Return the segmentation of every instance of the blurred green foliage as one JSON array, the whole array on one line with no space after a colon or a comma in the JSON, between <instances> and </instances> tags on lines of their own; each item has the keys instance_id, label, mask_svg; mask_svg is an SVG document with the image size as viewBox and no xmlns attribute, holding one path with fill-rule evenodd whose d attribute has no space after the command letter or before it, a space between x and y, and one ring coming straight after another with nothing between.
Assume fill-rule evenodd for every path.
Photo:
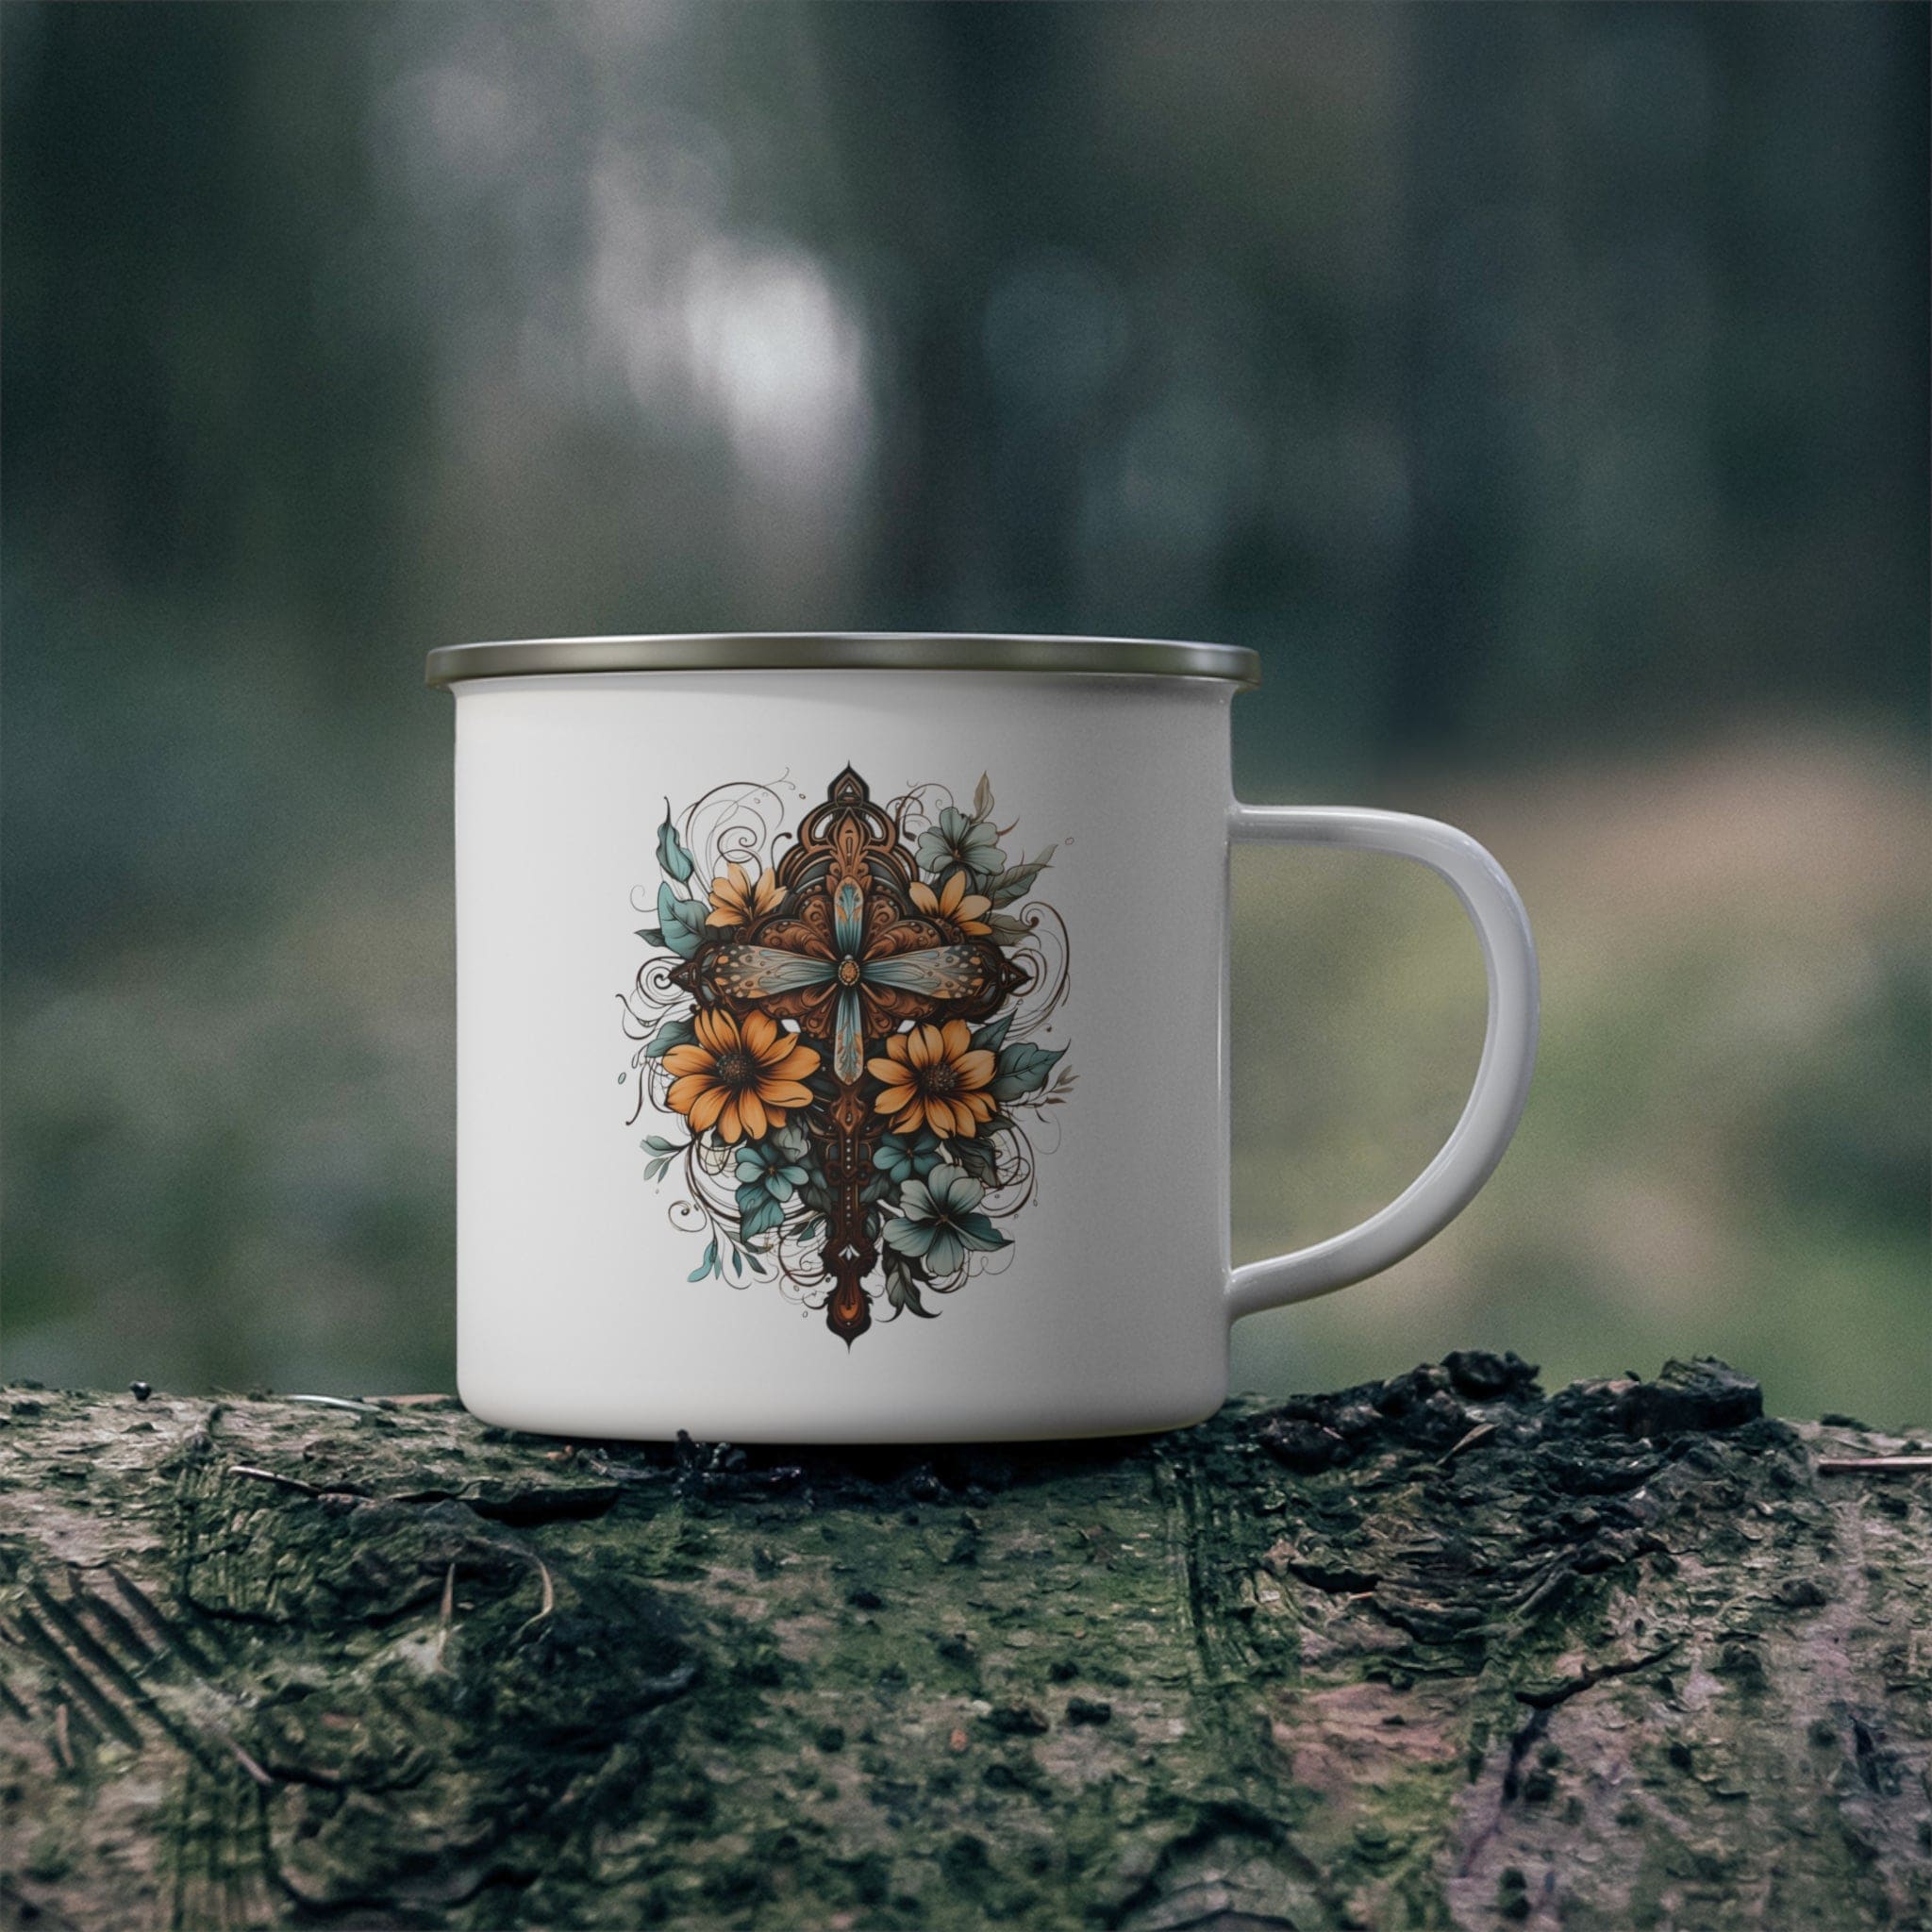
<instances>
[{"instance_id":1,"label":"blurred green foliage","mask_svg":"<svg viewBox=\"0 0 1932 1932\"><path fill-rule=\"evenodd\" d=\"M1237 1331L1238 1379L1274 1388L1345 1380L1470 1341L1518 1347L1566 1374L1715 1347L1769 1376L1776 1404L1924 1421L1932 1382L1926 882L1926 12L1823 7L545 6L42 7L12 0L4 34L4 824L7 1369L58 1380L387 1390L449 1383L452 1324L448 711L417 687L425 646L470 637L714 627L1054 628L1210 638L1261 650L1267 687L1237 707L1237 768L1250 797L1341 795L1457 816L1519 874L1548 970L1545 1060L1518 1147L1471 1215L1380 1284ZM1269 856L1238 871L1237 1248L1249 1256L1328 1231L1399 1188L1454 1119L1481 1025L1474 950L1445 894L1374 864Z\"/></svg>"}]
</instances>

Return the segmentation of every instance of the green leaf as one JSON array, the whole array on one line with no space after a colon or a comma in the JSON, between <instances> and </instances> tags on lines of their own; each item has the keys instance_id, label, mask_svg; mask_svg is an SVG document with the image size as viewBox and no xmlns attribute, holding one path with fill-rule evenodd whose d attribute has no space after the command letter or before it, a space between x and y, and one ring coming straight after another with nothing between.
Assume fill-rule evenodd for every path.
<instances>
[{"instance_id":1,"label":"green leaf","mask_svg":"<svg viewBox=\"0 0 1932 1932\"><path fill-rule=\"evenodd\" d=\"M996 1151L982 1138L972 1141L954 1143L954 1158L960 1168L984 1185L991 1185L995 1179L997 1169Z\"/></svg>"},{"instance_id":2,"label":"green leaf","mask_svg":"<svg viewBox=\"0 0 1932 1932\"><path fill-rule=\"evenodd\" d=\"M667 875L680 883L688 882L691 878L694 868L692 860L675 829L667 800L666 818L658 829L658 853L660 867Z\"/></svg>"},{"instance_id":3,"label":"green leaf","mask_svg":"<svg viewBox=\"0 0 1932 1932\"><path fill-rule=\"evenodd\" d=\"M654 1033L644 1046L643 1053L647 1058L660 1058L674 1045L697 1043L697 1036L690 1019L684 1016L674 1016L663 1023Z\"/></svg>"},{"instance_id":4,"label":"green leaf","mask_svg":"<svg viewBox=\"0 0 1932 1932\"><path fill-rule=\"evenodd\" d=\"M689 958L696 952L705 936L707 909L702 902L677 897L667 883L660 885L658 897L658 909L666 945L682 958Z\"/></svg>"},{"instance_id":5,"label":"green leaf","mask_svg":"<svg viewBox=\"0 0 1932 1932\"><path fill-rule=\"evenodd\" d=\"M700 1265L686 1277L691 1282L699 1282L717 1268L717 1241L714 1236L705 1250Z\"/></svg>"},{"instance_id":6,"label":"green leaf","mask_svg":"<svg viewBox=\"0 0 1932 1932\"><path fill-rule=\"evenodd\" d=\"M1032 937L1032 929L1023 921L1008 914L995 911L989 914L986 920L990 935L997 944L1008 947L1022 943Z\"/></svg>"},{"instance_id":7,"label":"green leaf","mask_svg":"<svg viewBox=\"0 0 1932 1932\"><path fill-rule=\"evenodd\" d=\"M924 1307L920 1296L920 1285L906 1261L894 1251L888 1251L885 1261L885 1286L889 1304L895 1309L926 1319L936 1319L937 1311Z\"/></svg>"},{"instance_id":8,"label":"green leaf","mask_svg":"<svg viewBox=\"0 0 1932 1932\"><path fill-rule=\"evenodd\" d=\"M976 821L990 821L993 808L993 795L991 789L989 775L982 773L973 797L972 815Z\"/></svg>"},{"instance_id":9,"label":"green leaf","mask_svg":"<svg viewBox=\"0 0 1932 1932\"><path fill-rule=\"evenodd\" d=\"M642 1144L652 1152L666 1155L672 1155L682 1152L688 1143L674 1143L657 1134L646 1137Z\"/></svg>"},{"instance_id":10,"label":"green leaf","mask_svg":"<svg viewBox=\"0 0 1932 1932\"><path fill-rule=\"evenodd\" d=\"M997 1052L1003 1044L1013 1021L1013 1015L1008 1013L989 1022L973 1032L969 1043L969 1050L982 1050Z\"/></svg>"},{"instance_id":11,"label":"green leaf","mask_svg":"<svg viewBox=\"0 0 1932 1932\"><path fill-rule=\"evenodd\" d=\"M1032 887L1040 873L1049 865L1058 845L1050 845L1038 858L1004 871L991 880L986 890L994 907L1005 907L1023 897Z\"/></svg>"},{"instance_id":12,"label":"green leaf","mask_svg":"<svg viewBox=\"0 0 1932 1932\"><path fill-rule=\"evenodd\" d=\"M1018 1099L1041 1088L1053 1067L1064 1055L1066 1048L1050 1050L1024 1041L1003 1047L998 1057L994 1077L989 1089L994 1099L1003 1102Z\"/></svg>"},{"instance_id":13,"label":"green leaf","mask_svg":"<svg viewBox=\"0 0 1932 1932\"><path fill-rule=\"evenodd\" d=\"M778 1226L784 1219L786 1210L783 1204L759 1191L757 1203L741 1220L741 1232L748 1240ZM741 1207L746 1190L740 1189Z\"/></svg>"},{"instance_id":14,"label":"green leaf","mask_svg":"<svg viewBox=\"0 0 1932 1932\"><path fill-rule=\"evenodd\" d=\"M663 947L666 943L664 933L660 928L653 926L637 930L636 936L653 947Z\"/></svg>"}]
</instances>

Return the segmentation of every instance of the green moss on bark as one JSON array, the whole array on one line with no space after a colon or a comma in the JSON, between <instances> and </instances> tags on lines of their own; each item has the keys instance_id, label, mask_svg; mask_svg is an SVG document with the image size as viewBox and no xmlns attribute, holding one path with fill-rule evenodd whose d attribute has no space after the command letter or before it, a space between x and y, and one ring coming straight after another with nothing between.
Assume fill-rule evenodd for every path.
<instances>
[{"instance_id":1,"label":"green moss on bark","mask_svg":"<svg viewBox=\"0 0 1932 1932\"><path fill-rule=\"evenodd\" d=\"M15 1919L42 1924L887 1927L1901 1925L1932 1919L1927 1507L1910 1481L1818 1478L1816 1446L1882 1452L1885 1438L1762 1419L1754 1386L1714 1363L1542 1394L1523 1364L1471 1353L1384 1384L1223 1417L1171 1439L1057 1448L849 1454L553 1444L480 1426L452 1405L204 1404L11 1391L0 1396L0 1863Z\"/></svg>"}]
</instances>

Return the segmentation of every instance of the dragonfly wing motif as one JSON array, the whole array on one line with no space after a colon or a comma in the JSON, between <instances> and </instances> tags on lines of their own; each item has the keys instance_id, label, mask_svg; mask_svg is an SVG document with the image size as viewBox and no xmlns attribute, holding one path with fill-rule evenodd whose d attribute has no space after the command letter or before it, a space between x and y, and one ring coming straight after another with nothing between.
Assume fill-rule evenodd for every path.
<instances>
[{"instance_id":1,"label":"dragonfly wing motif","mask_svg":"<svg viewBox=\"0 0 1932 1932\"><path fill-rule=\"evenodd\" d=\"M863 1067L862 1016L860 1000L856 988L848 987L841 990L837 1000L833 1074L841 1084L850 1087L858 1082Z\"/></svg>"},{"instance_id":2,"label":"dragonfly wing motif","mask_svg":"<svg viewBox=\"0 0 1932 1932\"><path fill-rule=\"evenodd\" d=\"M841 957L857 954L862 945L864 934L864 897L861 888L856 881L848 879L838 884L834 899L834 941Z\"/></svg>"},{"instance_id":3,"label":"dragonfly wing motif","mask_svg":"<svg viewBox=\"0 0 1932 1932\"><path fill-rule=\"evenodd\" d=\"M955 944L925 948L871 958L863 964L863 978L867 984L910 991L935 1001L969 1001L984 995L989 984L985 958L979 948Z\"/></svg>"},{"instance_id":4,"label":"dragonfly wing motif","mask_svg":"<svg viewBox=\"0 0 1932 1932\"><path fill-rule=\"evenodd\" d=\"M835 961L762 945L740 943L718 948L710 966L710 980L722 994L749 1001L831 984L838 977Z\"/></svg>"}]
</instances>

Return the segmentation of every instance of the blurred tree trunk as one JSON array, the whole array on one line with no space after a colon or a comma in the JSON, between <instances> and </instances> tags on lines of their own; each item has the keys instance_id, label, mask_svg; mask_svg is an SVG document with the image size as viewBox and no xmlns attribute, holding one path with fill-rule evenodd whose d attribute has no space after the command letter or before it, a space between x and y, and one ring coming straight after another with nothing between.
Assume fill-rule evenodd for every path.
<instances>
[{"instance_id":1,"label":"blurred tree trunk","mask_svg":"<svg viewBox=\"0 0 1932 1932\"><path fill-rule=\"evenodd\" d=\"M1927 1502L1922 1475L1820 1473L1813 1456L1898 1449L1859 1427L1765 1421L1755 1386L1710 1362L1542 1395L1515 1358L1466 1354L1394 1380L1139 1442L858 1454L554 1444L481 1426L447 1400L197 1402L9 1391L0 1473L0 1884L10 1925L1216 1927L1923 1925L1932 1914Z\"/></svg>"}]
</instances>

